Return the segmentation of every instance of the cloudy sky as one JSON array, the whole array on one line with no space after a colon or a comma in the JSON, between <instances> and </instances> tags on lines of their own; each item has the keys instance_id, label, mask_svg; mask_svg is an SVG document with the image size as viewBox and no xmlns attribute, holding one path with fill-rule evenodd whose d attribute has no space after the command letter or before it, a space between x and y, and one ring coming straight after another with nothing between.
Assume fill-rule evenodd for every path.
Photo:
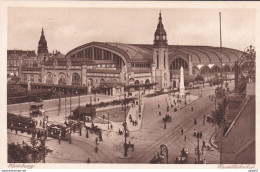
<instances>
[{"instance_id":1,"label":"cloudy sky","mask_svg":"<svg viewBox=\"0 0 260 172\"><path fill-rule=\"evenodd\" d=\"M251 10L226 10L218 9L214 10L182 9L135 9L125 8L121 9L117 8L112 9L102 8L34 8L24 7L15 8L13 7L8 9L8 49L37 50L37 46L40 36L42 26L44 29L49 51L58 50L65 54L70 50L78 46L92 41L109 42L116 42L136 44L153 44L153 37L158 21L158 15L160 10L162 10L163 23L167 34L169 44L174 45L198 45L219 46L219 11L222 11L222 34L223 46L242 50L251 44L255 46L255 11Z\"/></svg>"}]
</instances>

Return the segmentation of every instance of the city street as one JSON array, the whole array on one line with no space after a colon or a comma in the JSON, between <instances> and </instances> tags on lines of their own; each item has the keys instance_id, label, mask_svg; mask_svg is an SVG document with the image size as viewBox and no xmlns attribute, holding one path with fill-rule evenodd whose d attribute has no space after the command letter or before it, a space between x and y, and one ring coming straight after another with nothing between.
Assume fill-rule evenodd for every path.
<instances>
[{"instance_id":1,"label":"city street","mask_svg":"<svg viewBox=\"0 0 260 172\"><path fill-rule=\"evenodd\" d=\"M72 144L69 144L68 141L62 141L59 146L58 139L48 138L46 145L54 151L46 156L46 163L57 162L76 163L85 162L88 158L95 163L149 163L151 159L159 153L160 153L160 145L164 144L168 149L168 163L175 163L175 158L181 155L181 148L188 148L189 154L187 163L193 163L197 155L195 155L195 146L197 146L197 138L193 136L194 129L199 132L203 132L203 136L200 140L200 150L203 141L205 141L206 145L210 145L210 138L214 133L215 127L207 122L203 126L203 116L211 112L215 107L215 103L209 100L209 95L214 94L214 88L205 85L205 89L200 89L192 90L191 95L199 98L198 99L189 101L187 97L187 105L182 103L176 112L171 108L167 113L167 99L169 95L166 94L154 97L143 97L142 101L144 105L142 120L139 125L138 129L131 131L129 137L127 137L127 143L134 144L134 150L130 149L128 151L128 158L124 158L123 154L124 150L123 147L124 139L124 135L118 135L118 129L115 128L107 130L103 130L103 141L100 141L98 145L98 153L95 152L96 143L95 140L97 136L94 134L89 134L89 138L86 138L86 132L83 128L81 137L78 133L72 133ZM8 143L24 141L28 143L30 135L20 132L16 135L14 131L11 133L8 129ZM207 151L206 148L201 156L201 160L205 158L208 163L219 163L219 152L215 149L212 151ZM50 110L52 111L46 110L51 121L63 123L65 118L65 111L64 109L59 112L59 117L57 110ZM171 121L166 123L166 129L164 129L163 117L168 113L171 117ZM194 125L194 117L197 121L197 125ZM186 134L186 141L183 139ZM181 129L184 131L182 136ZM159 112L161 112L161 116L159 116ZM158 103L161 106L158 108Z\"/></svg>"}]
</instances>

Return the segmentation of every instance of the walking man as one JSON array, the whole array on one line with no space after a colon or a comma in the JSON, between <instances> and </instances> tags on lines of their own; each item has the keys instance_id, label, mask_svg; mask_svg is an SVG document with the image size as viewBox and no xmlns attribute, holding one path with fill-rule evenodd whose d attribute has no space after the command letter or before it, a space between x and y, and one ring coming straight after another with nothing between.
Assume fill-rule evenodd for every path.
<instances>
[{"instance_id":1,"label":"walking man","mask_svg":"<svg viewBox=\"0 0 260 172\"><path fill-rule=\"evenodd\" d=\"M182 136L183 134L183 127L181 130Z\"/></svg>"},{"instance_id":2,"label":"walking man","mask_svg":"<svg viewBox=\"0 0 260 172\"><path fill-rule=\"evenodd\" d=\"M185 143L186 141L186 134L184 137Z\"/></svg>"},{"instance_id":3,"label":"walking man","mask_svg":"<svg viewBox=\"0 0 260 172\"><path fill-rule=\"evenodd\" d=\"M164 123L164 129L166 129L166 123Z\"/></svg>"},{"instance_id":4,"label":"walking man","mask_svg":"<svg viewBox=\"0 0 260 172\"><path fill-rule=\"evenodd\" d=\"M61 132L59 135L58 142L59 140L59 146L61 142Z\"/></svg>"}]
</instances>

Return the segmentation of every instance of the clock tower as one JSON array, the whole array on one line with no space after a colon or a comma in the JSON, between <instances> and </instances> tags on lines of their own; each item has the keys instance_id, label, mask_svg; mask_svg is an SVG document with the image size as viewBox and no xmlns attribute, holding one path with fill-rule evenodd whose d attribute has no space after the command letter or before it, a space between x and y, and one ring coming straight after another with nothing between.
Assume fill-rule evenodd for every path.
<instances>
[{"instance_id":1,"label":"clock tower","mask_svg":"<svg viewBox=\"0 0 260 172\"><path fill-rule=\"evenodd\" d=\"M159 21L154 35L153 52L153 79L156 84L157 82L156 89L162 90L161 89L169 88L170 86L170 73L169 69L168 50L168 46L167 35L162 22L161 11L159 14Z\"/></svg>"},{"instance_id":2,"label":"clock tower","mask_svg":"<svg viewBox=\"0 0 260 172\"><path fill-rule=\"evenodd\" d=\"M46 41L43 28L42 27L41 35L40 39L38 43L38 52L37 50L38 58L38 63L40 64L46 61L47 61L48 57L48 52L47 41Z\"/></svg>"}]
</instances>

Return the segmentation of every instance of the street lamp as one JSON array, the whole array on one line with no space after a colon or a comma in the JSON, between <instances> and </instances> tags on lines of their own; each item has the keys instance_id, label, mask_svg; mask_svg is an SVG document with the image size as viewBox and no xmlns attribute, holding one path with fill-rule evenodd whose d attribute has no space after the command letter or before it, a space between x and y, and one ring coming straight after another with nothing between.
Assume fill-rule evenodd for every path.
<instances>
[{"instance_id":1,"label":"street lamp","mask_svg":"<svg viewBox=\"0 0 260 172\"><path fill-rule=\"evenodd\" d=\"M108 114L108 129L110 129L109 126L109 111Z\"/></svg>"},{"instance_id":2,"label":"street lamp","mask_svg":"<svg viewBox=\"0 0 260 172\"><path fill-rule=\"evenodd\" d=\"M139 87L139 113L141 113L141 100L140 95L141 97L140 92L140 85Z\"/></svg>"},{"instance_id":3,"label":"street lamp","mask_svg":"<svg viewBox=\"0 0 260 172\"><path fill-rule=\"evenodd\" d=\"M126 92L125 95L125 101L124 99L125 103L125 121L124 126L125 134L125 138L124 151L124 157L127 157L127 149L126 136L126 110L127 112L126 105Z\"/></svg>"}]
</instances>

